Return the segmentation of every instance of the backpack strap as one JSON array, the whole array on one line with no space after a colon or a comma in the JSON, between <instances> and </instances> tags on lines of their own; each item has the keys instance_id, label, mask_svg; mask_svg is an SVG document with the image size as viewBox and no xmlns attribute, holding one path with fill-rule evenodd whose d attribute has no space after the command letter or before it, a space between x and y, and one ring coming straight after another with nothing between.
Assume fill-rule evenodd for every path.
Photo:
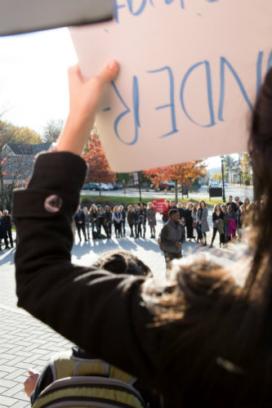
<instances>
[{"instance_id":1,"label":"backpack strap","mask_svg":"<svg viewBox=\"0 0 272 408\"><path fill-rule=\"evenodd\" d=\"M122 370L99 359L91 359L76 357L71 353L73 352L69 351L64 353L59 354L52 360L51 365L54 380L57 380L63 378L75 376L97 376L106 377L122 381L128 384L133 384L136 382L136 378L127 373Z\"/></svg>"},{"instance_id":2,"label":"backpack strap","mask_svg":"<svg viewBox=\"0 0 272 408\"><path fill-rule=\"evenodd\" d=\"M33 408L81 408L85 407L94 408L144 408L145 404L139 392L133 387L118 380L108 378L83 376L85 377L71 377L58 380L50 384L40 395L37 401L34 403Z\"/></svg>"}]
</instances>

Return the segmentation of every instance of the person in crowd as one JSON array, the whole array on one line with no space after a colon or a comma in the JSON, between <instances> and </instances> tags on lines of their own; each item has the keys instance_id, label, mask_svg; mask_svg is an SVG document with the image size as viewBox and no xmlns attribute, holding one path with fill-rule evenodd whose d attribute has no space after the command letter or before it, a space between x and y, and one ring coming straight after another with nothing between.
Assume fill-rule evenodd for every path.
<instances>
[{"instance_id":1,"label":"person in crowd","mask_svg":"<svg viewBox=\"0 0 272 408\"><path fill-rule=\"evenodd\" d=\"M4 209L2 218L3 224L4 233L5 245L8 250L8 248L13 248L14 244L13 242L12 231L12 220L8 210L5 210Z\"/></svg>"},{"instance_id":2,"label":"person in crowd","mask_svg":"<svg viewBox=\"0 0 272 408\"><path fill-rule=\"evenodd\" d=\"M220 247L224 245L225 241L224 219L224 214L222 210L220 205L216 204L214 207L212 215L213 229L213 233L211 241L210 247L213 247L213 244L218 231L219 237L219 241Z\"/></svg>"},{"instance_id":3,"label":"person in crowd","mask_svg":"<svg viewBox=\"0 0 272 408\"><path fill-rule=\"evenodd\" d=\"M101 239L106 238L106 235L102 234L102 229L103 227L103 232L107 232L105 230L105 219L104 214L105 212L103 206L100 204L98 204L97 207L97 212L96 221L97 239Z\"/></svg>"},{"instance_id":4,"label":"person in crowd","mask_svg":"<svg viewBox=\"0 0 272 408\"><path fill-rule=\"evenodd\" d=\"M200 203L197 203L196 206L196 223L197 239L197 243L201 244L203 239L202 228L202 213L203 211L201 206Z\"/></svg>"},{"instance_id":5,"label":"person in crowd","mask_svg":"<svg viewBox=\"0 0 272 408\"><path fill-rule=\"evenodd\" d=\"M108 205L105 206L104 215L104 222L103 227L105 232L108 239L110 239L112 234L112 214L111 207Z\"/></svg>"},{"instance_id":6,"label":"person in crowd","mask_svg":"<svg viewBox=\"0 0 272 408\"><path fill-rule=\"evenodd\" d=\"M90 207L89 213L91 228L93 241L94 240L98 238L97 222L98 212L98 207L94 204L93 203Z\"/></svg>"},{"instance_id":7,"label":"person in crowd","mask_svg":"<svg viewBox=\"0 0 272 408\"><path fill-rule=\"evenodd\" d=\"M81 232L82 232L86 243L87 240L85 224L85 216L84 212L80 206L79 206L77 211L74 216L75 223L79 239L80 243L81 241Z\"/></svg>"},{"instance_id":8,"label":"person in crowd","mask_svg":"<svg viewBox=\"0 0 272 408\"><path fill-rule=\"evenodd\" d=\"M238 207L236 202L234 200L233 202L233 197L231 194L228 199L227 206L231 205L230 206L232 207L232 211L235 213L237 211Z\"/></svg>"},{"instance_id":9,"label":"person in crowd","mask_svg":"<svg viewBox=\"0 0 272 408\"><path fill-rule=\"evenodd\" d=\"M122 237L125 237L126 235L126 210L124 206L125 205L120 205L120 209L122 216L121 229Z\"/></svg>"},{"instance_id":10,"label":"person in crowd","mask_svg":"<svg viewBox=\"0 0 272 408\"><path fill-rule=\"evenodd\" d=\"M138 239L142 234L142 219L141 212L139 204L135 204L134 206L135 210L134 216L135 222L135 238Z\"/></svg>"},{"instance_id":11,"label":"person in crowd","mask_svg":"<svg viewBox=\"0 0 272 408\"><path fill-rule=\"evenodd\" d=\"M224 229L224 243L223 247L228 241L228 219L227 210L227 206L226 204L222 204L220 207L223 215Z\"/></svg>"},{"instance_id":12,"label":"person in crowd","mask_svg":"<svg viewBox=\"0 0 272 408\"><path fill-rule=\"evenodd\" d=\"M244 202L241 207L241 224L243 228L246 228L251 223L250 216L252 212L253 208L253 206L249 198L245 198Z\"/></svg>"},{"instance_id":13,"label":"person in crowd","mask_svg":"<svg viewBox=\"0 0 272 408\"><path fill-rule=\"evenodd\" d=\"M192 209L193 228L193 234L195 238L194 238L199 244L199 240L197 228L197 224L198 216L197 217L198 211L198 203L193 203L192 206L193 206ZM195 229L195 233L194 231Z\"/></svg>"},{"instance_id":14,"label":"person in crowd","mask_svg":"<svg viewBox=\"0 0 272 408\"><path fill-rule=\"evenodd\" d=\"M170 267L170 264L173 259L178 259L182 257L182 243L184 235L184 229L180 222L180 214L178 208L173 208L169 210L169 216L168 214L169 219L167 223L163 227L160 234L160 249L163 251L166 263L167 269Z\"/></svg>"},{"instance_id":15,"label":"person in crowd","mask_svg":"<svg viewBox=\"0 0 272 408\"><path fill-rule=\"evenodd\" d=\"M139 212L139 216L138 233L139 237L144 238L145 240L146 232L147 212L146 204L144 203L140 203L138 204Z\"/></svg>"},{"instance_id":16,"label":"person in crowd","mask_svg":"<svg viewBox=\"0 0 272 408\"><path fill-rule=\"evenodd\" d=\"M77 66L69 71L71 100L69 117L57 142L56 151L38 156L28 189L15 192L13 207L15 223L20 237L16 253L16 274L18 305L91 354L99 357L141 379L147 387L158 392L165 407L178 408L203 407L216 408L270 408L272 397L271 347L272 245L272 165L272 69L267 75L254 108L249 143L249 148L254 174L256 202L252 226L249 231L245 253L227 267L219 259L203 253L173 262L166 282L157 282L154 278L117 275L105 270L71 264L70 250L72 243L70 220L77 207L80 188L85 178L86 166L80 155L89 135L104 87L116 78L119 66L114 61L93 78L84 81ZM44 201L48 199L48 193L63 197L65 205L55 204L54 208L45 208ZM246 275L244 282L236 280L235 273ZM73 167L73 179L69 176ZM38 191L40 199L35 200Z\"/></svg>"},{"instance_id":17,"label":"person in crowd","mask_svg":"<svg viewBox=\"0 0 272 408\"><path fill-rule=\"evenodd\" d=\"M115 235L117 239L122 237L122 213L120 209L120 206L116 206L113 208L112 217L112 221L114 226L115 234Z\"/></svg>"},{"instance_id":18,"label":"person in crowd","mask_svg":"<svg viewBox=\"0 0 272 408\"><path fill-rule=\"evenodd\" d=\"M150 230L150 237L151 239L155 239L156 237L156 213L155 209L152 204L152 202L149 202L147 206L147 220Z\"/></svg>"},{"instance_id":19,"label":"person in crowd","mask_svg":"<svg viewBox=\"0 0 272 408\"><path fill-rule=\"evenodd\" d=\"M173 208L178 208L180 215L180 220L184 220L185 224L186 222L186 217L187 213L186 208L186 204L184 202L180 202Z\"/></svg>"},{"instance_id":20,"label":"person in crowd","mask_svg":"<svg viewBox=\"0 0 272 408\"><path fill-rule=\"evenodd\" d=\"M234 241L232 240L236 239L237 223L237 214L236 216L237 211L237 207L235 204L235 207L231 204L233 203L228 203L227 206L227 212L226 216L227 224L227 241ZM235 208L236 208L235 212L234 209Z\"/></svg>"},{"instance_id":21,"label":"person in crowd","mask_svg":"<svg viewBox=\"0 0 272 408\"><path fill-rule=\"evenodd\" d=\"M85 228L87 239L88 242L90 239L90 216L89 211L87 206L84 206L83 209L84 214L85 218Z\"/></svg>"},{"instance_id":22,"label":"person in crowd","mask_svg":"<svg viewBox=\"0 0 272 408\"><path fill-rule=\"evenodd\" d=\"M235 197L236 211L236 225L237 237L240 241L242 234L242 230L241 213L241 207L243 204L243 202L241 201L239 196L237 196Z\"/></svg>"},{"instance_id":23,"label":"person in crowd","mask_svg":"<svg viewBox=\"0 0 272 408\"><path fill-rule=\"evenodd\" d=\"M2 240L4 240L5 245L5 249L9 249L7 236L7 232L6 230L4 221L3 217L3 213L4 212L0 211L0 252L2 249Z\"/></svg>"},{"instance_id":24,"label":"person in crowd","mask_svg":"<svg viewBox=\"0 0 272 408\"><path fill-rule=\"evenodd\" d=\"M131 238L136 237L136 224L135 207L132 205L128 205L127 210L127 219L130 230L130 236Z\"/></svg>"},{"instance_id":25,"label":"person in crowd","mask_svg":"<svg viewBox=\"0 0 272 408\"><path fill-rule=\"evenodd\" d=\"M207 244L207 232L209 231L208 216L208 209L206 204L205 201L201 201L200 203L199 218L199 222L201 226L202 241L202 245L206 246Z\"/></svg>"},{"instance_id":26,"label":"person in crowd","mask_svg":"<svg viewBox=\"0 0 272 408\"><path fill-rule=\"evenodd\" d=\"M240 208L243 203L240 198L239 196L236 196L234 200L236 205L237 205L238 208Z\"/></svg>"},{"instance_id":27,"label":"person in crowd","mask_svg":"<svg viewBox=\"0 0 272 408\"><path fill-rule=\"evenodd\" d=\"M193 231L193 221L194 223L193 214L193 204L190 202L188 202L186 206L185 219L186 226L187 238L190 242L195 239Z\"/></svg>"},{"instance_id":28,"label":"person in crowd","mask_svg":"<svg viewBox=\"0 0 272 408\"><path fill-rule=\"evenodd\" d=\"M168 214L171 207L171 204L169 200L165 203L162 213L162 222L165 224L168 220L169 219Z\"/></svg>"}]
</instances>

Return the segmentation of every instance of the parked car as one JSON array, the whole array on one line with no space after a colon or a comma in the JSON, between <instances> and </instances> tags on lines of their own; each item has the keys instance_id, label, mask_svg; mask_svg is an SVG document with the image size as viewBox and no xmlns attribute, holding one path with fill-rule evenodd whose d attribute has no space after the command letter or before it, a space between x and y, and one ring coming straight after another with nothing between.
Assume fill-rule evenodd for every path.
<instances>
[{"instance_id":1,"label":"parked car","mask_svg":"<svg viewBox=\"0 0 272 408\"><path fill-rule=\"evenodd\" d=\"M222 187L222 183L217 181L211 181L209 184L209 188L220 188Z\"/></svg>"},{"instance_id":2,"label":"parked car","mask_svg":"<svg viewBox=\"0 0 272 408\"><path fill-rule=\"evenodd\" d=\"M113 183L113 190L118 190L123 189L123 184L121 183Z\"/></svg>"},{"instance_id":3,"label":"parked car","mask_svg":"<svg viewBox=\"0 0 272 408\"><path fill-rule=\"evenodd\" d=\"M158 185L160 186L152 185L151 184L151 189L153 189L158 192L158 191L162 191L166 190L169 191L175 188L175 183L173 182L162 182Z\"/></svg>"},{"instance_id":4,"label":"parked car","mask_svg":"<svg viewBox=\"0 0 272 408\"><path fill-rule=\"evenodd\" d=\"M110 183L100 183L99 186L99 190L102 191L109 191L113 190L113 185Z\"/></svg>"},{"instance_id":5,"label":"parked car","mask_svg":"<svg viewBox=\"0 0 272 408\"><path fill-rule=\"evenodd\" d=\"M99 190L99 186L98 183L85 183L82 188L82 190L97 191Z\"/></svg>"}]
</instances>

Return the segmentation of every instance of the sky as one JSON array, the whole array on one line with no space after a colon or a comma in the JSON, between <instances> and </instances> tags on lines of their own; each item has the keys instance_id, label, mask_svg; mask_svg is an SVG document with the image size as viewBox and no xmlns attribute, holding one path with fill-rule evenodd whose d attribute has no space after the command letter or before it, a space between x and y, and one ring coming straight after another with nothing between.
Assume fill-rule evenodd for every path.
<instances>
[{"instance_id":1,"label":"sky","mask_svg":"<svg viewBox=\"0 0 272 408\"><path fill-rule=\"evenodd\" d=\"M67 79L67 70L69 66L74 64L77 60L73 46L67 29L60 29L24 35L0 38L0 113L4 114L2 118L16 125L23 126L27 126L41 133L47 122L52 119L64 119L67 114L68 102Z\"/></svg>"},{"instance_id":2,"label":"sky","mask_svg":"<svg viewBox=\"0 0 272 408\"><path fill-rule=\"evenodd\" d=\"M77 59L68 29L59 29L29 34L0 38L0 111L1 119L8 121L16 125L29 127L42 134L45 126L51 120L65 120L68 110L68 100L67 71L68 67L76 63ZM207 167L220 167L220 157L214 157L206 160Z\"/></svg>"}]
</instances>

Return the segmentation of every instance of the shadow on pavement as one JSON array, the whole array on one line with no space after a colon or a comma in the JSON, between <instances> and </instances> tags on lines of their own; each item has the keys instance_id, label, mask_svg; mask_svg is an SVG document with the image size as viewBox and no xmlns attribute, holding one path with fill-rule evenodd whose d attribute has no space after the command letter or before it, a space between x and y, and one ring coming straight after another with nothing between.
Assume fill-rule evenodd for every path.
<instances>
[{"instance_id":1,"label":"shadow on pavement","mask_svg":"<svg viewBox=\"0 0 272 408\"><path fill-rule=\"evenodd\" d=\"M14 260L15 250L14 248L10 250L2 250L0 253L0 266L6 264L14 264Z\"/></svg>"},{"instance_id":2,"label":"shadow on pavement","mask_svg":"<svg viewBox=\"0 0 272 408\"><path fill-rule=\"evenodd\" d=\"M127 238L122 238L117 241L113 239L107 239L92 241L84 243L79 244L79 243L74 244L72 253L78 260L88 254L94 253L98 255L102 253L114 250L123 249L121 250L131 251L136 250L139 242L135 243Z\"/></svg>"},{"instance_id":3,"label":"shadow on pavement","mask_svg":"<svg viewBox=\"0 0 272 408\"><path fill-rule=\"evenodd\" d=\"M142 246L145 250L150 251L157 252L161 252L159 246L157 242L149 240L142 239L138 239L136 240L137 246Z\"/></svg>"}]
</instances>

